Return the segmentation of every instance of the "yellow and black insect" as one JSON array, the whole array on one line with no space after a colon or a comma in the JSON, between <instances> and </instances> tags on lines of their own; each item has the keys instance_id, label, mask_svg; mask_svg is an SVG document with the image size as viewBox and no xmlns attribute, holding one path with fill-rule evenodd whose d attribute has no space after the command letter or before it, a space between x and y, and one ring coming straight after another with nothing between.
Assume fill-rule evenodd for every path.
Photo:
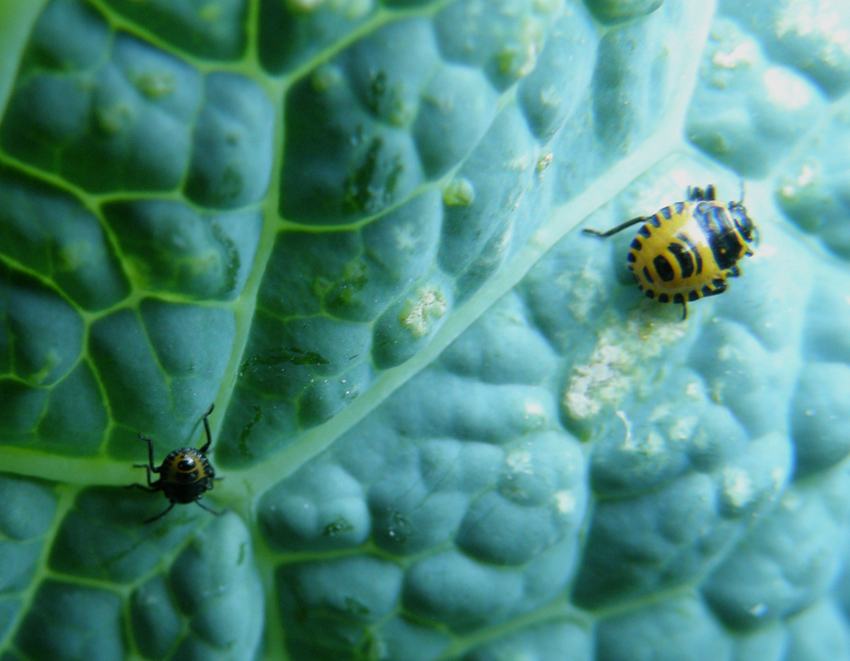
<instances>
[{"instance_id":1,"label":"yellow and black insect","mask_svg":"<svg viewBox=\"0 0 850 661\"><path fill-rule=\"evenodd\" d=\"M647 296L660 302L682 303L684 320L687 316L687 302L722 293L727 288L726 277L739 277L738 259L754 254L749 245L757 241L757 231L743 204L743 188L741 200L724 203L716 200L714 185L709 185L705 191L697 187L689 187L687 201L674 203L647 217L642 216L629 220L606 232L590 229L582 231L601 237L608 237L636 224L643 223L632 243L628 255L628 265L640 288Z\"/></svg>"},{"instance_id":2,"label":"yellow and black insect","mask_svg":"<svg viewBox=\"0 0 850 661\"><path fill-rule=\"evenodd\" d=\"M205 454L211 445L211 435L208 419L214 408L214 403L202 417L207 441L201 448L183 448L172 451L158 468L154 466L152 440L140 433L139 438L148 443L149 457L149 464L134 464L134 467L142 467L146 469L148 486L133 483L126 488L138 488L148 492L162 491L170 503L167 509L144 522L150 523L164 516L177 504L195 503L205 510L217 515L222 513L211 509L200 502L204 493L213 488L215 478L215 472ZM151 472L160 474L160 480L151 483Z\"/></svg>"}]
</instances>

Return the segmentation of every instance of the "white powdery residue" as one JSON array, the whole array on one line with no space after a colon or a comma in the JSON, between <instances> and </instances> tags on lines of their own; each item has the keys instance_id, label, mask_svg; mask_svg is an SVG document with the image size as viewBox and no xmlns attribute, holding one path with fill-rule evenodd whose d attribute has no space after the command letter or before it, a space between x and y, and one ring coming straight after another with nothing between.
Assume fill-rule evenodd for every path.
<instances>
[{"instance_id":1,"label":"white powdery residue","mask_svg":"<svg viewBox=\"0 0 850 661\"><path fill-rule=\"evenodd\" d=\"M563 514L571 514L575 512L577 507L577 503L576 498L572 491L566 490L562 490L555 493L553 497L555 506L557 512Z\"/></svg>"},{"instance_id":2,"label":"white powdery residue","mask_svg":"<svg viewBox=\"0 0 850 661\"><path fill-rule=\"evenodd\" d=\"M671 438L682 440L690 439L693 437L699 422L699 418L695 416L687 416L676 420L669 430Z\"/></svg>"},{"instance_id":3,"label":"white powdery residue","mask_svg":"<svg viewBox=\"0 0 850 661\"><path fill-rule=\"evenodd\" d=\"M839 62L850 53L850 29L840 13L829 0L813 3L808 0L792 0L785 4L778 16L775 26L775 33L780 39L789 33L821 45L821 58L828 63Z\"/></svg>"},{"instance_id":4,"label":"white powdery residue","mask_svg":"<svg viewBox=\"0 0 850 661\"><path fill-rule=\"evenodd\" d=\"M448 308L448 304L444 295L438 290L430 289L418 292L419 297L415 300L409 300L403 308L399 316L400 322L410 333L415 338L423 337L431 331L432 320L442 317Z\"/></svg>"},{"instance_id":5,"label":"white powdery residue","mask_svg":"<svg viewBox=\"0 0 850 661\"><path fill-rule=\"evenodd\" d=\"M509 453L506 457L505 461L507 466L513 474L531 474L533 471L532 454L525 448L520 448Z\"/></svg>"},{"instance_id":6,"label":"white powdery residue","mask_svg":"<svg viewBox=\"0 0 850 661\"><path fill-rule=\"evenodd\" d=\"M788 475L786 470L781 467L775 467L771 472L771 476L774 485L774 489L778 492L784 485L787 479Z\"/></svg>"},{"instance_id":7,"label":"white powdery residue","mask_svg":"<svg viewBox=\"0 0 850 661\"><path fill-rule=\"evenodd\" d=\"M398 227L394 227L392 231L396 246L401 251L413 251L419 242L416 229L410 224L406 224Z\"/></svg>"},{"instance_id":8,"label":"white powdery residue","mask_svg":"<svg viewBox=\"0 0 850 661\"><path fill-rule=\"evenodd\" d=\"M739 468L728 467L723 470L722 477L722 487L725 500L735 509L740 509L749 503L752 499L754 495L752 480L748 472Z\"/></svg>"},{"instance_id":9,"label":"white powdery residue","mask_svg":"<svg viewBox=\"0 0 850 661\"><path fill-rule=\"evenodd\" d=\"M807 162L802 165L798 174L796 184L797 182L798 187L803 187L808 185L814 181L816 176L816 169L812 164Z\"/></svg>"},{"instance_id":10,"label":"white powdery residue","mask_svg":"<svg viewBox=\"0 0 850 661\"><path fill-rule=\"evenodd\" d=\"M718 49L712 58L712 63L716 68L729 69L735 69L741 66L751 66L758 60L758 49L755 42L748 40L737 44L730 50L724 50Z\"/></svg>"},{"instance_id":11,"label":"white powdery residue","mask_svg":"<svg viewBox=\"0 0 850 661\"><path fill-rule=\"evenodd\" d=\"M546 422L546 412L542 403L538 400L531 398L527 398L523 404L523 418L529 423L527 428L531 429L540 427Z\"/></svg>"},{"instance_id":12,"label":"white powdery residue","mask_svg":"<svg viewBox=\"0 0 850 661\"><path fill-rule=\"evenodd\" d=\"M556 108L560 105L562 98L560 87L552 85L541 88L540 95L540 101L542 105L554 108Z\"/></svg>"},{"instance_id":13,"label":"white powdery residue","mask_svg":"<svg viewBox=\"0 0 850 661\"><path fill-rule=\"evenodd\" d=\"M655 431L650 431L644 440L636 438L632 445L629 449L633 451L641 454L646 457L653 457L667 453L665 439Z\"/></svg>"},{"instance_id":14,"label":"white powdery residue","mask_svg":"<svg viewBox=\"0 0 850 661\"><path fill-rule=\"evenodd\" d=\"M523 50L521 64L517 70L517 75L522 78L527 76L535 69L545 37L546 29L541 25L540 20L524 19L521 36L522 50Z\"/></svg>"},{"instance_id":15,"label":"white powdery residue","mask_svg":"<svg viewBox=\"0 0 850 661\"><path fill-rule=\"evenodd\" d=\"M773 104L789 110L798 110L808 105L812 99L812 89L804 83L802 79L783 68L777 67L770 67L765 73L763 78L767 91L767 99Z\"/></svg>"},{"instance_id":16,"label":"white powdery residue","mask_svg":"<svg viewBox=\"0 0 850 661\"><path fill-rule=\"evenodd\" d=\"M783 183L780 188L779 192L782 197L788 199L793 198L800 194L801 190L815 184L820 178L820 172L817 162L807 159L802 163L796 176L791 179L785 178Z\"/></svg>"},{"instance_id":17,"label":"white powdery residue","mask_svg":"<svg viewBox=\"0 0 850 661\"><path fill-rule=\"evenodd\" d=\"M689 397L696 399L700 398L702 391L701 385L697 382L693 381L688 384L685 389L685 394Z\"/></svg>"},{"instance_id":18,"label":"white powdery residue","mask_svg":"<svg viewBox=\"0 0 850 661\"><path fill-rule=\"evenodd\" d=\"M574 418L584 418L597 414L604 403L615 400L617 395L628 388L628 381L621 371L630 362L627 353L621 347L606 345L597 348L588 364L576 367L564 397L564 403Z\"/></svg>"},{"instance_id":19,"label":"white powdery residue","mask_svg":"<svg viewBox=\"0 0 850 661\"><path fill-rule=\"evenodd\" d=\"M775 244L767 244L767 242L763 242L759 246L758 251L752 259L753 261L760 260L758 261L774 258L780 252Z\"/></svg>"},{"instance_id":20,"label":"white powdery residue","mask_svg":"<svg viewBox=\"0 0 850 661\"><path fill-rule=\"evenodd\" d=\"M686 334L685 325L680 322L663 323L651 322L647 324L630 319L625 325L606 328L602 333L598 343L587 363L574 367L561 403L573 418L582 419L598 414L604 404L616 405L623 395L631 389L635 380L645 377L646 364L652 359L662 355Z\"/></svg>"},{"instance_id":21,"label":"white powdery residue","mask_svg":"<svg viewBox=\"0 0 850 661\"><path fill-rule=\"evenodd\" d=\"M667 453L665 440L661 435L654 431L650 431L645 438L632 435L631 424L624 411L618 411L614 414L622 420L625 426L625 436L621 447L623 451L641 455L645 457L653 457Z\"/></svg>"},{"instance_id":22,"label":"white powdery residue","mask_svg":"<svg viewBox=\"0 0 850 661\"><path fill-rule=\"evenodd\" d=\"M586 320L594 308L607 299L607 292L599 270L590 266L589 258L582 268L577 278L566 278L569 282L559 280L558 285L563 286L565 290L570 292L570 296L568 306L571 313L579 320Z\"/></svg>"},{"instance_id":23,"label":"white powdery residue","mask_svg":"<svg viewBox=\"0 0 850 661\"><path fill-rule=\"evenodd\" d=\"M679 341L685 337L687 333L687 328L685 323L678 319L674 321L666 323L651 324L652 329L651 333L641 333L636 323L629 328L629 332L633 332L640 335L644 346L646 347L644 351L644 357L656 357L667 351L669 346Z\"/></svg>"}]
</instances>

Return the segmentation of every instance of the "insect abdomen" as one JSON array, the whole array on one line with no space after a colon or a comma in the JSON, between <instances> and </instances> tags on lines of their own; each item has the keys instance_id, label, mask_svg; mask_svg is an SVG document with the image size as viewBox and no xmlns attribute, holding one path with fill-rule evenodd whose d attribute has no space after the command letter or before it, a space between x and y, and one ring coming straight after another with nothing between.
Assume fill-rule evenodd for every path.
<instances>
[{"instance_id":1,"label":"insect abdomen","mask_svg":"<svg viewBox=\"0 0 850 661\"><path fill-rule=\"evenodd\" d=\"M212 488L215 473L206 456L194 448L184 448L170 453L163 463L161 471L162 489L166 497L173 502L182 503L191 503L206 491Z\"/></svg>"},{"instance_id":2,"label":"insect abdomen","mask_svg":"<svg viewBox=\"0 0 850 661\"><path fill-rule=\"evenodd\" d=\"M684 320L687 315L687 302L722 293L726 288L726 277L741 275L736 262L744 256L754 254L748 245L757 240L757 232L743 204L743 182L740 202L730 202L726 205L717 201L714 186L710 185L704 190L698 187L688 187L688 201L668 205L649 217L641 216L630 219L607 231L584 228L583 232L603 238L609 237L637 224L641 223L628 255L628 266L640 288L648 297L664 302L682 303Z\"/></svg>"}]
</instances>

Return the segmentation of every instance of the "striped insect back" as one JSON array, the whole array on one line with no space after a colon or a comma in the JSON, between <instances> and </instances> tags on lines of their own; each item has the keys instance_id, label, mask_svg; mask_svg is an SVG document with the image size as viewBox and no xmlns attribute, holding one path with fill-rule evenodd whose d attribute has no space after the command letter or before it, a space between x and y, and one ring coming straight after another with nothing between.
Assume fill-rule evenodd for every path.
<instances>
[{"instance_id":1,"label":"striped insect back","mask_svg":"<svg viewBox=\"0 0 850 661\"><path fill-rule=\"evenodd\" d=\"M161 466L162 489L168 499L178 503L187 503L196 501L205 491L212 489L215 476L214 470L205 455L195 448L184 448L170 453Z\"/></svg>"},{"instance_id":2,"label":"striped insect back","mask_svg":"<svg viewBox=\"0 0 850 661\"><path fill-rule=\"evenodd\" d=\"M167 456L162 465L163 475L167 482L182 483L189 483L196 482L206 477L214 476L214 472L206 456L193 448L183 448L174 451Z\"/></svg>"},{"instance_id":3,"label":"striped insect back","mask_svg":"<svg viewBox=\"0 0 850 661\"><path fill-rule=\"evenodd\" d=\"M696 204L693 213L693 217L712 252L713 259L720 271L734 268L738 260L750 251L746 244L753 239L746 240L736 225L729 209L721 203L704 201Z\"/></svg>"},{"instance_id":4,"label":"striped insect back","mask_svg":"<svg viewBox=\"0 0 850 661\"><path fill-rule=\"evenodd\" d=\"M687 315L687 302L722 293L726 288L726 278L740 275L737 262L741 257L752 254L749 244L754 241L755 229L741 201L725 203L716 201L714 187L710 184L705 191L699 188L689 189L688 200L666 206L651 216L634 218L606 232L588 229L583 232L605 238L638 223L642 223L628 253L628 265L642 291L649 297L661 302L680 303L683 307L683 320Z\"/></svg>"},{"instance_id":5,"label":"striped insect back","mask_svg":"<svg viewBox=\"0 0 850 661\"><path fill-rule=\"evenodd\" d=\"M702 267L702 259L698 251L698 243L693 240L694 228L690 218L688 205L680 202L663 209L649 218L641 227L632 243L628 256L629 266L642 288L655 291L658 287L670 290L681 287L686 280ZM666 303L663 297L667 292L659 293L659 299Z\"/></svg>"},{"instance_id":6,"label":"striped insect back","mask_svg":"<svg viewBox=\"0 0 850 661\"><path fill-rule=\"evenodd\" d=\"M150 523L159 519L169 512L175 504L196 503L199 507L217 515L222 514L202 504L201 499L205 492L212 489L216 478L214 470L206 454L212 443L211 433L208 418L214 409L214 403L202 417L206 443L199 448L183 448L171 451L160 466L154 465L153 440L139 433L139 438L148 444L148 464L133 464L146 470L147 486L139 484L131 484L126 488L135 488L150 492L161 491L170 502L169 507L159 514L146 520L145 523ZM159 479L155 482L151 480L151 474L159 474Z\"/></svg>"}]
</instances>

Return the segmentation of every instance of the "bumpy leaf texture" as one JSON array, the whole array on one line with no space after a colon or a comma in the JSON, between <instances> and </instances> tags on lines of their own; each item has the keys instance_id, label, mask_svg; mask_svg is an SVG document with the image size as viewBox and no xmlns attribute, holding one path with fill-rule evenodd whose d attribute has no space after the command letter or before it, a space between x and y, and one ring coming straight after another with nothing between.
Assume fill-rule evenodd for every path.
<instances>
[{"instance_id":1,"label":"bumpy leaf texture","mask_svg":"<svg viewBox=\"0 0 850 661\"><path fill-rule=\"evenodd\" d=\"M850 4L834 0L3 0L0 14L0 660L151 659L481 661L838 661L850 658L850 182ZM722 200L743 199L759 230L759 244L725 294L691 303L688 314L642 296L625 266L633 229L602 242L576 228L607 228L686 198L687 186L715 184ZM203 444L202 415L213 402L211 459L221 479L202 501L221 517L185 503L152 524L143 523L169 505L163 494L123 488L144 481L145 435L152 438L157 465L172 449Z\"/></svg>"}]
</instances>

